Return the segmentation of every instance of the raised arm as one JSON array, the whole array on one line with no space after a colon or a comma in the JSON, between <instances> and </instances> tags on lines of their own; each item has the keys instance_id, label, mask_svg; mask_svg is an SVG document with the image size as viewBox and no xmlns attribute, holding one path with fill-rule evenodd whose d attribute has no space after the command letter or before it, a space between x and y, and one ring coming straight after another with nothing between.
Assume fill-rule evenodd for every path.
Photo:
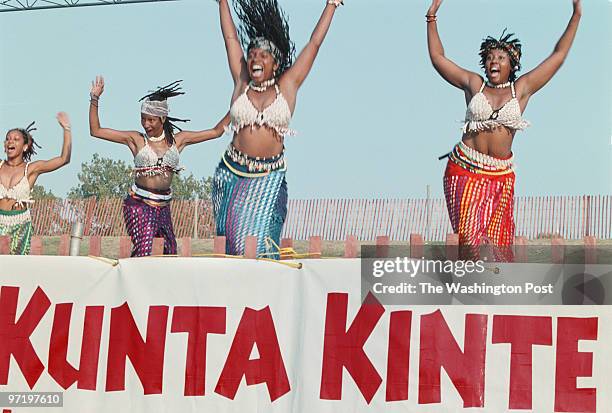
<instances>
[{"instance_id":1,"label":"raised arm","mask_svg":"<svg viewBox=\"0 0 612 413\"><path fill-rule=\"evenodd\" d=\"M578 27L582 12L581 0L573 0L573 13L568 24L566 29L557 43L551 55L535 68L521 77L517 81L517 87L521 92L521 96L529 96L535 93L551 80L551 79L559 69L565 60L568 54L575 37Z\"/></svg>"},{"instance_id":2,"label":"raised arm","mask_svg":"<svg viewBox=\"0 0 612 413\"><path fill-rule=\"evenodd\" d=\"M181 131L175 135L176 145L179 152L183 150L185 146L186 146L203 142L220 137L224 132L224 127L230 124L229 112L211 129L200 131Z\"/></svg>"},{"instance_id":3,"label":"raised arm","mask_svg":"<svg viewBox=\"0 0 612 413\"><path fill-rule=\"evenodd\" d=\"M235 86L246 84L249 79L246 61L244 54L232 16L230 8L227 0L220 0L219 4L220 22L228 59L230 70Z\"/></svg>"},{"instance_id":4,"label":"raised arm","mask_svg":"<svg viewBox=\"0 0 612 413\"><path fill-rule=\"evenodd\" d=\"M475 86L475 82L480 84L481 80L480 75L462 68L446 57L442 43L438 33L436 17L437 12L443 0L433 0L426 17L427 21L427 35L429 56L434 67L439 74L450 84L465 91L472 90Z\"/></svg>"},{"instance_id":5,"label":"raised arm","mask_svg":"<svg viewBox=\"0 0 612 413\"><path fill-rule=\"evenodd\" d=\"M34 161L29 167L29 175L34 177L34 181L41 174L56 170L70 162L72 145L72 141L70 120L67 114L63 112L57 114L58 122L63 130L63 144L60 156L48 160Z\"/></svg>"},{"instance_id":6,"label":"raised arm","mask_svg":"<svg viewBox=\"0 0 612 413\"><path fill-rule=\"evenodd\" d=\"M122 131L106 128L102 128L100 125L98 110L99 100L104 90L104 80L102 76L97 76L95 80L92 83L90 94L89 119L90 136L117 143L128 145L133 152L137 151L135 136L139 135L137 131Z\"/></svg>"},{"instance_id":7,"label":"raised arm","mask_svg":"<svg viewBox=\"0 0 612 413\"><path fill-rule=\"evenodd\" d=\"M297 91L304 81L312 68L314 61L326 36L334 16L336 9L342 4L341 0L332 0L327 2L323 12L307 44L301 52L293 65L282 76L281 81L292 86Z\"/></svg>"}]
</instances>

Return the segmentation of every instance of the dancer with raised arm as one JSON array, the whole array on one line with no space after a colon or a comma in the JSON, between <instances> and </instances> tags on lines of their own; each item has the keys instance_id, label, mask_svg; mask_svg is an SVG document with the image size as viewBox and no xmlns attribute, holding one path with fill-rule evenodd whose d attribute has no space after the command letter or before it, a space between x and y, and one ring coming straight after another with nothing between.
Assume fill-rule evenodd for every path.
<instances>
[{"instance_id":1,"label":"dancer with raised arm","mask_svg":"<svg viewBox=\"0 0 612 413\"><path fill-rule=\"evenodd\" d=\"M60 111L57 115L57 120L63 130L63 144L60 156L51 159L31 162L31 158L36 154L35 147L39 147L32 136L34 121L27 128L15 128L8 131L4 144L4 151L6 155L6 160L0 160L0 236L8 236L10 241L10 255L29 255L33 230L29 206L34 203L31 196L32 189L38 177L42 174L54 171L70 163L72 141L70 120L66 113Z\"/></svg>"},{"instance_id":2,"label":"dancer with raised arm","mask_svg":"<svg viewBox=\"0 0 612 413\"><path fill-rule=\"evenodd\" d=\"M125 224L133 244L132 257L151 255L154 237L164 237L164 254L172 255L177 253L177 246L170 213L170 203L172 199L171 185L174 175L182 169L179 164L180 153L186 146L217 138L223 134L224 128L229 122L229 116L224 117L213 129L198 131L183 131L174 124L188 121L169 116L168 98L184 94L181 90L180 81L173 82L141 98L141 124L145 133L134 131L122 131L101 127L98 114L99 101L104 89L104 79L100 75L92 83L89 116L90 134L94 137L128 146L134 157L134 168L135 181L124 202L123 209Z\"/></svg>"},{"instance_id":3,"label":"dancer with raised arm","mask_svg":"<svg viewBox=\"0 0 612 413\"><path fill-rule=\"evenodd\" d=\"M293 63L294 45L289 36L289 29L286 17L279 7L276 0L235 0L235 10L240 22L239 36L231 14L228 0L219 0L220 19L230 70L234 85L230 112L233 140L223 155L213 179L213 203L216 220L217 235L226 236L226 253L233 255L244 255L245 237L250 235L258 237L257 254L276 257L269 241L278 245L287 210L286 162L284 156L284 136L294 134L288 127L296 104L297 92L309 73L330 26L337 7L342 4L341 0L328 0L321 16L308 43Z\"/></svg>"},{"instance_id":4,"label":"dancer with raised arm","mask_svg":"<svg viewBox=\"0 0 612 413\"><path fill-rule=\"evenodd\" d=\"M467 247L467 254L471 257L477 257L480 244L489 242L493 244L496 258L503 261L513 261L512 247L515 231L513 212L514 204L514 182L512 143L516 132L524 129L530 125L522 116L529 99L551 79L561 66L567 56L577 31L582 12L581 0L573 0L573 13L565 31L557 43L552 54L534 69L517 78L517 74L521 67L522 48L520 41L504 31L499 39L488 37L482 42L480 50L480 64L484 71L485 79L478 74L460 67L446 57L437 29L437 12L443 0L434 0L426 15L429 54L434 68L450 84L462 90L465 95L467 107L462 139L451 151L444 178L444 188L450 220L454 231L459 234L460 244Z\"/></svg>"}]
</instances>

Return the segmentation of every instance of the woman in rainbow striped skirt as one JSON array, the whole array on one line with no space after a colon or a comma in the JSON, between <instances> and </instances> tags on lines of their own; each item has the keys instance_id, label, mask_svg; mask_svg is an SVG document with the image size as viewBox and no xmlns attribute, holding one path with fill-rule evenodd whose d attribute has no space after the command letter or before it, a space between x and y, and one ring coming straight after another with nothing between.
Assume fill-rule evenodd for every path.
<instances>
[{"instance_id":1,"label":"woman in rainbow striped skirt","mask_svg":"<svg viewBox=\"0 0 612 413\"><path fill-rule=\"evenodd\" d=\"M286 162L284 156L284 137L294 133L288 128L296 102L297 92L308 74L329 28L337 7L341 4L341 0L328 0L321 17L307 45L293 63L294 46L290 39L287 21L276 0L235 0L235 11L241 23L239 36L233 21L228 0L219 0L221 26L234 85L230 112L231 124L228 130L233 133L233 140L224 154L213 178L213 203L216 219L217 235L226 236L226 253L233 255L244 255L245 237L249 235L258 237L257 254L276 258L274 243L278 245L287 210Z\"/></svg>"},{"instance_id":2,"label":"woman in rainbow striped skirt","mask_svg":"<svg viewBox=\"0 0 612 413\"><path fill-rule=\"evenodd\" d=\"M513 212L514 204L514 181L512 144L516 131L525 129L530 124L521 117L530 97L545 85L559 69L567 56L576 34L582 11L580 0L573 0L573 13L565 31L559 40L552 54L533 70L517 78L517 73L521 68L522 47L520 41L504 31L499 39L488 37L482 42L479 54L481 66L484 70L486 79L475 73L460 67L446 57L437 29L437 12L443 0L433 0L426 17L429 54L435 70L448 82L463 91L468 105L461 140L448 155L449 159L444 178L444 189L450 218L454 231L459 234L460 245L464 246L462 257L478 257L480 244L489 243L494 244L494 255L497 260L513 261L512 247L515 231Z\"/></svg>"}]
</instances>

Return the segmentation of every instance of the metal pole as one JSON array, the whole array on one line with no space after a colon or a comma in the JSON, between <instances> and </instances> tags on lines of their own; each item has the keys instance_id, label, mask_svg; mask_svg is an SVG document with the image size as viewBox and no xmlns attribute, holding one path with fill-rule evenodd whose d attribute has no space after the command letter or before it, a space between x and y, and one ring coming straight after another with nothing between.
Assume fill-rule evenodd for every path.
<instances>
[{"instance_id":1,"label":"metal pole","mask_svg":"<svg viewBox=\"0 0 612 413\"><path fill-rule=\"evenodd\" d=\"M84 226L82 222L77 221L72 224L69 253L70 256L80 256L80 248L81 242L83 238L83 234Z\"/></svg>"},{"instance_id":2,"label":"metal pole","mask_svg":"<svg viewBox=\"0 0 612 413\"><path fill-rule=\"evenodd\" d=\"M10 2L10 0L0 0L0 12L13 12L22 11L43 10L65 8L89 7L93 6L114 5L130 4L149 3L160 2L179 1L177 0L122 0L104 1L102 0L69 4L67 3L54 3L51 5L42 6L38 5L25 5L21 2L17 1ZM48 4L53 2L47 1Z\"/></svg>"}]
</instances>

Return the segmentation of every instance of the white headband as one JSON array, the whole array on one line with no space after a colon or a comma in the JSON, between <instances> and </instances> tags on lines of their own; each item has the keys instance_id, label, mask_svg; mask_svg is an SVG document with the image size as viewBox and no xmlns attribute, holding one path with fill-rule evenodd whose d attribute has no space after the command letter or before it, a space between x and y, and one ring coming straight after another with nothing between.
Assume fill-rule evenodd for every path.
<instances>
[{"instance_id":1,"label":"white headband","mask_svg":"<svg viewBox=\"0 0 612 413\"><path fill-rule=\"evenodd\" d=\"M166 100L162 101L152 101L147 99L142 102L141 109L141 113L146 114L151 116L162 117L168 117L169 111L168 104Z\"/></svg>"},{"instance_id":2,"label":"white headband","mask_svg":"<svg viewBox=\"0 0 612 413\"><path fill-rule=\"evenodd\" d=\"M280 50L273 42L269 40L264 37L256 37L251 40L248 49L249 51L254 48L260 48L267 51L273 56L276 61L276 63L281 64L282 60L282 54Z\"/></svg>"}]
</instances>

